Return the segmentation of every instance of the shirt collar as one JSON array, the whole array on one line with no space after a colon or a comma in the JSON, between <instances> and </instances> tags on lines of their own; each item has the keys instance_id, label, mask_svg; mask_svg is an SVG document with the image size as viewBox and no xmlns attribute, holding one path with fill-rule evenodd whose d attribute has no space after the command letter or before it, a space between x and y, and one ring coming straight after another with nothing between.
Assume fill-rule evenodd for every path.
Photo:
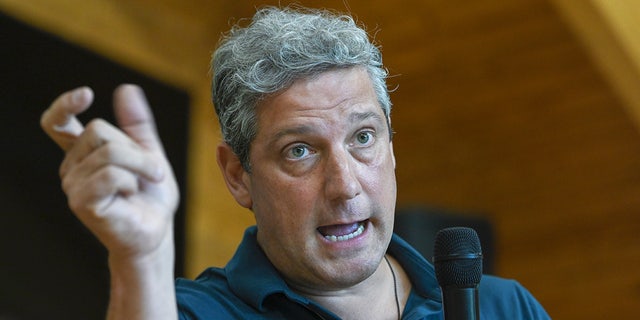
<instances>
[{"instance_id":1,"label":"shirt collar","mask_svg":"<svg viewBox=\"0 0 640 320\"><path fill-rule=\"evenodd\" d=\"M433 265L429 262L416 250L398 235L394 234L391 241L387 252L393 256L401 265L409 277L414 291L418 294L430 300L434 300L439 302L443 301L439 285L437 281Z\"/></svg>"},{"instance_id":2,"label":"shirt collar","mask_svg":"<svg viewBox=\"0 0 640 320\"><path fill-rule=\"evenodd\" d=\"M245 231L243 239L235 254L225 267L225 270L231 290L244 301L261 311L265 311L264 303L266 298L272 294L281 293L285 294L289 299L304 304L308 304L309 300L297 294L290 289L274 266L272 265L257 242L257 226L252 226Z\"/></svg>"}]
</instances>

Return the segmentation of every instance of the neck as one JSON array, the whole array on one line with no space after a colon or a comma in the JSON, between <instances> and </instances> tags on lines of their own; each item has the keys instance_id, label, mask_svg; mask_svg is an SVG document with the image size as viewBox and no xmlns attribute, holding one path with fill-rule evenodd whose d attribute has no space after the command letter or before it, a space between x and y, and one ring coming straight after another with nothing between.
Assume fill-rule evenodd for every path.
<instances>
[{"instance_id":1,"label":"neck","mask_svg":"<svg viewBox=\"0 0 640 320\"><path fill-rule=\"evenodd\" d=\"M375 272L369 277L363 281L353 286L337 290L327 290L319 291L296 288L292 288L297 292L333 312L340 317L344 319L374 319L395 320L399 319L399 314L398 309L403 310L401 309L406 299L402 286L406 277L398 264L391 257L388 264L384 257L380 262Z\"/></svg>"}]
</instances>

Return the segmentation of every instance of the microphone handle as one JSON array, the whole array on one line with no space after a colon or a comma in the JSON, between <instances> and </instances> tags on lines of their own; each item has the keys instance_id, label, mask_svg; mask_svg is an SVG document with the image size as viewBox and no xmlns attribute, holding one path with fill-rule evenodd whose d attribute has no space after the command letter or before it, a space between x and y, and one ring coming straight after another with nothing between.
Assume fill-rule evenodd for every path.
<instances>
[{"instance_id":1,"label":"microphone handle","mask_svg":"<svg viewBox=\"0 0 640 320\"><path fill-rule=\"evenodd\" d=\"M478 289L477 287L467 288L461 288L452 286L442 288L444 311L444 320L479 320L479 306Z\"/></svg>"}]
</instances>

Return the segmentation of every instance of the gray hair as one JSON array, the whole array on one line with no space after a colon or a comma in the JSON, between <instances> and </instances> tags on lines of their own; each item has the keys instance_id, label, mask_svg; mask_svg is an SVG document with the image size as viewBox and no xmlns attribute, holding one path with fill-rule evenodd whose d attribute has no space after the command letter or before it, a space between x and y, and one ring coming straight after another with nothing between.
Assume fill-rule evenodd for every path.
<instances>
[{"instance_id":1,"label":"gray hair","mask_svg":"<svg viewBox=\"0 0 640 320\"><path fill-rule=\"evenodd\" d=\"M269 95L286 89L299 79L311 77L333 69L361 66L366 69L371 79L379 103L389 123L391 104L386 81L388 71L383 67L381 52L369 39L366 31L357 25L353 18L347 15L341 15L325 10L301 8L286 8L266 7L257 11L250 23L247 27L234 26L222 39L212 58L212 97L224 140L239 158L244 169L250 173L249 156L250 145L257 133L257 124L256 107L260 100Z\"/></svg>"}]
</instances>

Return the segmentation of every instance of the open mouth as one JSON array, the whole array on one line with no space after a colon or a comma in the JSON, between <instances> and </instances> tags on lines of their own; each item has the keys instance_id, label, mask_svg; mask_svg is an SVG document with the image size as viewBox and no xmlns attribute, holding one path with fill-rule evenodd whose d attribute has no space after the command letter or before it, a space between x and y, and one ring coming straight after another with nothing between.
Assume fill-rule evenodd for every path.
<instances>
[{"instance_id":1,"label":"open mouth","mask_svg":"<svg viewBox=\"0 0 640 320\"><path fill-rule=\"evenodd\" d=\"M356 223L336 225L324 226L320 227L317 229L324 238L332 242L336 242L345 241L356 237L363 233L365 229L365 221L356 222Z\"/></svg>"}]
</instances>

